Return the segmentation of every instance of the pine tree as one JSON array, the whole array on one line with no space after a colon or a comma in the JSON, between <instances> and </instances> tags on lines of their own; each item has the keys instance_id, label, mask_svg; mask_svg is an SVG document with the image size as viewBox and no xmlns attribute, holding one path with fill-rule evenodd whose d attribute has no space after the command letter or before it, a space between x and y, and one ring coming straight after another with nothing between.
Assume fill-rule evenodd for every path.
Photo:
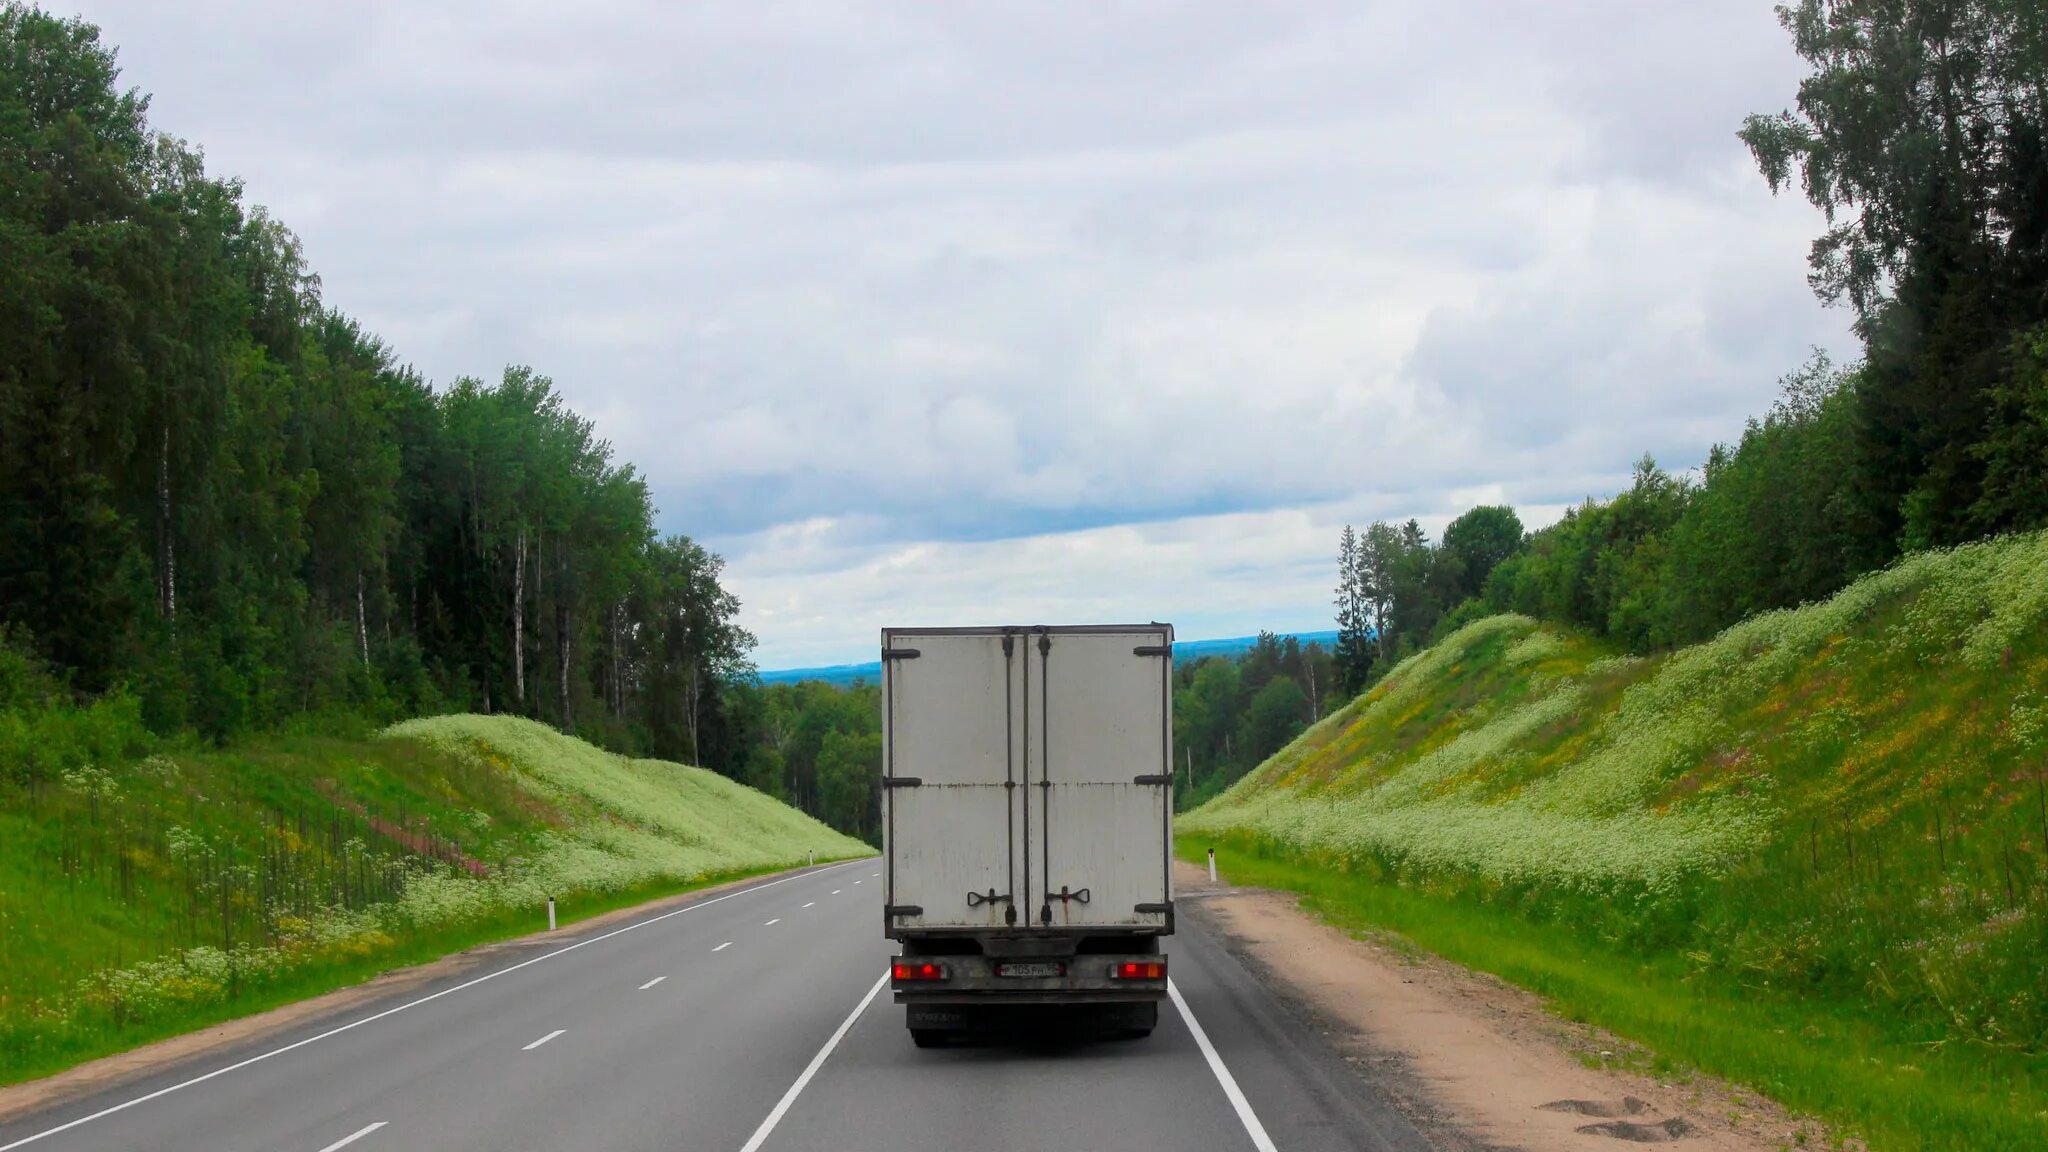
<instances>
[{"instance_id":1,"label":"pine tree","mask_svg":"<svg viewBox=\"0 0 2048 1152\"><path fill-rule=\"evenodd\" d=\"M1347 523L1340 539L1339 574L1336 602L1339 635L1335 651L1335 661L1339 690L1348 697L1363 690L1369 679L1375 653L1367 622L1367 612L1361 561L1362 554L1357 532Z\"/></svg>"}]
</instances>

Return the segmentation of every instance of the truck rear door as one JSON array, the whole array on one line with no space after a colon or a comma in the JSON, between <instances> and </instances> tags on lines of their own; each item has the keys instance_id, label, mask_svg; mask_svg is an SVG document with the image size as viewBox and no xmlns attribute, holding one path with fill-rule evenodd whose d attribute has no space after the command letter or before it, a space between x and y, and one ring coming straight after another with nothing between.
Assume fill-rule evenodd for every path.
<instances>
[{"instance_id":1,"label":"truck rear door","mask_svg":"<svg viewBox=\"0 0 2048 1152\"><path fill-rule=\"evenodd\" d=\"M1013 715L1021 708L1023 671L1016 640L997 630L891 630L883 638L885 921L890 936L905 930L999 928L1020 920L1022 868L1017 835L1024 808L1020 735Z\"/></svg>"},{"instance_id":2,"label":"truck rear door","mask_svg":"<svg viewBox=\"0 0 2048 1152\"><path fill-rule=\"evenodd\" d=\"M1033 838L1029 846L1032 922L1041 926L1166 927L1170 888L1170 630L1163 625L1141 629L1056 628L1029 636L1025 711L1029 726L1026 760L1031 786Z\"/></svg>"},{"instance_id":3,"label":"truck rear door","mask_svg":"<svg viewBox=\"0 0 2048 1152\"><path fill-rule=\"evenodd\" d=\"M1170 835L1171 627L1151 626L885 630L883 640L886 919L889 935L943 930L1053 928L1171 931Z\"/></svg>"}]
</instances>

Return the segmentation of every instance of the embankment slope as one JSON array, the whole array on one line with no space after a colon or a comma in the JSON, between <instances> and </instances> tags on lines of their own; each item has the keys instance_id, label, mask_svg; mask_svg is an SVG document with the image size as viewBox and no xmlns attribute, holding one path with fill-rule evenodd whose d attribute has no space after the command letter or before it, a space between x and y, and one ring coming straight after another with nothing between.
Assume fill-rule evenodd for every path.
<instances>
[{"instance_id":1,"label":"embankment slope","mask_svg":"<svg viewBox=\"0 0 2048 1152\"><path fill-rule=\"evenodd\" d=\"M1671 959L1687 979L1792 1002L1842 1007L1931 1056L1951 1046L1992 1054L2020 1073L2020 1107L2046 1107L2042 1055L2048 1041L2048 611L2048 535L2037 534L1911 557L1819 604L1755 617L1698 646L1648 658L1625 657L1577 634L1514 615L1481 620L1398 665L1378 686L1313 728L1219 798L1180 819L1181 832L1411 893L1561 927L1620 957Z\"/></svg>"},{"instance_id":2,"label":"embankment slope","mask_svg":"<svg viewBox=\"0 0 2048 1152\"><path fill-rule=\"evenodd\" d=\"M365 740L291 736L222 751L191 750L68 768L50 782L13 791L0 806L0 1084L367 977L380 970L537 926L550 895L573 917L729 876L867 853L872 849L763 794L694 766L616 756L531 721L503 716L448 716L409 721Z\"/></svg>"}]
</instances>

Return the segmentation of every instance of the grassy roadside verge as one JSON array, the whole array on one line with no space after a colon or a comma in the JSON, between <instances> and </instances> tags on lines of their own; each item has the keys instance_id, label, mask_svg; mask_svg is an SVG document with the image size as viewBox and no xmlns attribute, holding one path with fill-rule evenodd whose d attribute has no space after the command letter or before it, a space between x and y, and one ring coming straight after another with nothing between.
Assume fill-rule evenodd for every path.
<instances>
[{"instance_id":1,"label":"grassy roadside verge","mask_svg":"<svg viewBox=\"0 0 2048 1152\"><path fill-rule=\"evenodd\" d=\"M394 970L428 962L475 947L524 936L545 929L544 911L536 910L504 911L487 918L448 925L413 935L371 955L340 955L307 964L229 1001L191 1005L177 1013L124 1024L92 1019L43 1037L31 1051L0 1049L0 1086L29 1081L90 1061L353 986ZM574 897L558 904L558 924L567 927L606 913L726 883L771 874L784 869L768 866L705 875L686 882L651 884L625 890Z\"/></svg>"},{"instance_id":2,"label":"grassy roadside verge","mask_svg":"<svg viewBox=\"0 0 2048 1152\"><path fill-rule=\"evenodd\" d=\"M32 1079L74 1064L358 982L378 973L540 928L548 895L573 919L800 862L865 856L872 849L753 789L695 767L619 756L513 716L447 716L413 721L365 738L280 735L222 749L186 748L142 757L122 740L55 742L70 757L20 779L0 774L0 1084Z\"/></svg>"},{"instance_id":3,"label":"grassy roadside verge","mask_svg":"<svg viewBox=\"0 0 2048 1152\"><path fill-rule=\"evenodd\" d=\"M1693 970L1682 955L1631 955L1554 924L1535 924L1506 909L1437 897L1260 851L1245 838L1181 836L1176 849L1181 858L1198 863L1212 843L1218 850L1219 871L1235 883L1294 891L1310 911L1343 930L1389 932L1454 962L1495 975L1536 992L1562 1017L1597 1025L1651 1049L1655 1073L1680 1076L1692 1068L1753 1087L1796 1110L1817 1115L1884 1152L1974 1152L1991 1149L2048 1148L2048 1069L2042 1061L1973 1044L1916 1044L1859 1007L1791 999Z\"/></svg>"}]
</instances>

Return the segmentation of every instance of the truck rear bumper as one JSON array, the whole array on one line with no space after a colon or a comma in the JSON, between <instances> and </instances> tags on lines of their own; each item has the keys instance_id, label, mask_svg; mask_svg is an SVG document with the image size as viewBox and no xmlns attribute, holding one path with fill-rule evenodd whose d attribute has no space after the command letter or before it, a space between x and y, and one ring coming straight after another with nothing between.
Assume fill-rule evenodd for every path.
<instances>
[{"instance_id":1,"label":"truck rear bumper","mask_svg":"<svg viewBox=\"0 0 2048 1152\"><path fill-rule=\"evenodd\" d=\"M1165 1000L1166 994L1163 987L1154 990L1134 989L1107 991L1027 992L999 989L960 989L943 994L895 993L894 1002L905 1005L959 1006L964 1005L1055 1005L1141 1003Z\"/></svg>"},{"instance_id":2,"label":"truck rear bumper","mask_svg":"<svg viewBox=\"0 0 2048 1152\"><path fill-rule=\"evenodd\" d=\"M1095 1037L1103 1034L1133 1036L1149 1034L1158 1023L1158 1001L1077 1001L1070 999L1043 1004L1018 1003L1005 998L986 998L956 1003L908 1003L904 1021L913 1034L1003 1037Z\"/></svg>"},{"instance_id":3,"label":"truck rear bumper","mask_svg":"<svg viewBox=\"0 0 2048 1152\"><path fill-rule=\"evenodd\" d=\"M1157 953L1121 955L1092 954L1058 958L981 956L899 957L894 964L916 967L940 966L944 976L936 979L891 979L895 1002L908 1005L1117 1003L1155 1001L1166 997L1165 957ZM1125 978L1114 974L1131 964L1151 966L1160 973L1156 978ZM1044 968L1057 969L1053 974L1041 974Z\"/></svg>"}]
</instances>

